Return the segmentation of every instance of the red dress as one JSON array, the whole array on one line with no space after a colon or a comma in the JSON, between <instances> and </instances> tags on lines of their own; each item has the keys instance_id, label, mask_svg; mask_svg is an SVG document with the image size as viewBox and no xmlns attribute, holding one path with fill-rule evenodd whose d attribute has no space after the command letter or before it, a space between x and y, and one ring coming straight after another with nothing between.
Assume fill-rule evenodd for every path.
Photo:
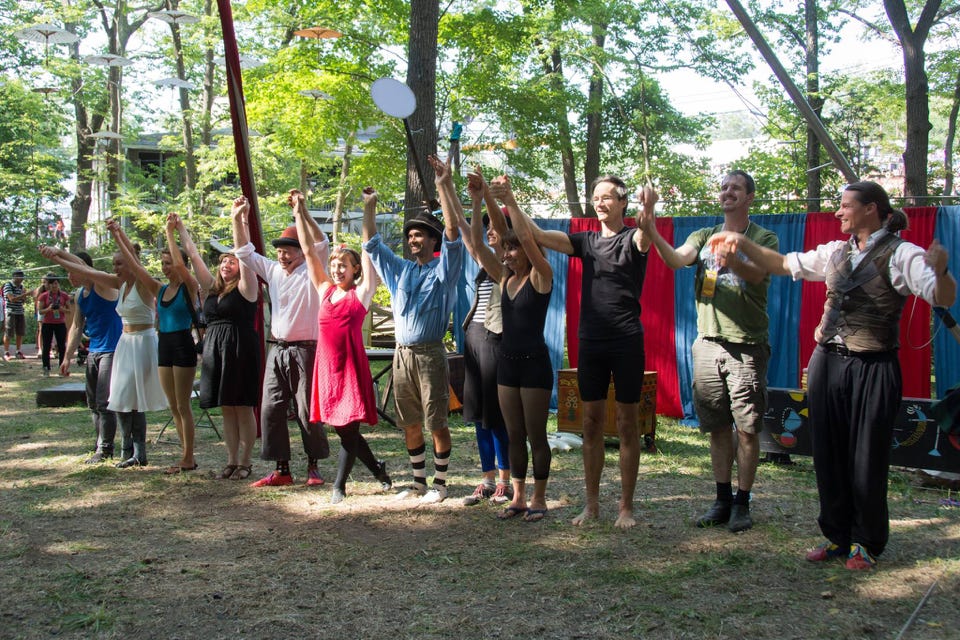
<instances>
[{"instance_id":1,"label":"red dress","mask_svg":"<svg viewBox=\"0 0 960 640\"><path fill-rule=\"evenodd\" d=\"M318 316L319 329L311 398L311 421L321 421L334 427L341 426L357 421L372 425L377 424L377 416L373 384L368 361L362 339L362 325L367 312L352 288L338 302L332 302L331 297L338 287L329 286L323 295Z\"/></svg>"}]
</instances>

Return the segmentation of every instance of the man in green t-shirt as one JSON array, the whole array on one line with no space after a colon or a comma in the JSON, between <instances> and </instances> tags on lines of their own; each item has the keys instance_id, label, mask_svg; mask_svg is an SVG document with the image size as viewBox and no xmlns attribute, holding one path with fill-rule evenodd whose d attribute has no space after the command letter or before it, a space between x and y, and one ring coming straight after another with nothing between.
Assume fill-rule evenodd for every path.
<instances>
[{"instance_id":1,"label":"man in green t-shirt","mask_svg":"<svg viewBox=\"0 0 960 640\"><path fill-rule=\"evenodd\" d=\"M768 343L768 318L766 309L769 274L737 253L713 253L706 241L720 230L738 231L761 246L777 250L779 241L774 233L755 224L749 219L749 208L755 197L755 182L749 174L739 170L729 173L722 181L719 200L724 213L724 223L694 231L681 246L675 249L656 231L654 215L642 217L640 223L666 264L673 269L693 265L697 268L694 294L697 302L698 336L692 347L693 363L693 398L701 432L710 434L710 447L717 497L710 509L696 521L698 527L726 524L731 533L752 527L749 501L759 459L759 437L766 408L766 375L770 351ZM738 489L735 496L732 489L732 472L734 459L737 464Z\"/></svg>"}]
</instances>

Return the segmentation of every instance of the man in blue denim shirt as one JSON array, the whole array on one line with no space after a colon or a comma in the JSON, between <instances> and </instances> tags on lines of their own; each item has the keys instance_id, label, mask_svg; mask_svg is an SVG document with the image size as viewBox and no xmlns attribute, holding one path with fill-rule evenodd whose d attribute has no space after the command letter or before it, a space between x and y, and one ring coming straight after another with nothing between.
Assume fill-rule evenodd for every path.
<instances>
[{"instance_id":1,"label":"man in blue denim shirt","mask_svg":"<svg viewBox=\"0 0 960 640\"><path fill-rule=\"evenodd\" d=\"M376 229L373 210L365 213L363 227L364 249L371 257L377 272L391 293L397 345L393 363L393 375L397 422L405 431L405 442L413 469L414 485L398 494L398 498L418 497L421 503L438 503L447 497L446 478L451 448L451 441L447 420L449 396L449 376L443 340L456 297L455 290L463 265L463 244L454 218L445 210L443 223L426 211L416 213L405 222L403 230L412 260L401 258L385 245ZM427 490L424 425L430 430L433 440L435 471L432 489ZM437 246L441 249L439 258L433 257Z\"/></svg>"}]
</instances>

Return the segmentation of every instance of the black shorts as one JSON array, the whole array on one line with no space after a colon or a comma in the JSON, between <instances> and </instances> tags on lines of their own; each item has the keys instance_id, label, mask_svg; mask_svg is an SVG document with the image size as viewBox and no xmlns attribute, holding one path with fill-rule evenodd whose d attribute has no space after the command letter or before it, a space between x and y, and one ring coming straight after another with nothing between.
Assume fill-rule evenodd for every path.
<instances>
[{"instance_id":1,"label":"black shorts","mask_svg":"<svg viewBox=\"0 0 960 640\"><path fill-rule=\"evenodd\" d=\"M640 402L643 380L645 356L643 334L620 339L600 341L581 340L579 344L579 357L577 371L578 384L581 400L585 402L603 400L607 398L611 375L615 388L615 398L617 402L627 404Z\"/></svg>"},{"instance_id":2,"label":"black shorts","mask_svg":"<svg viewBox=\"0 0 960 640\"><path fill-rule=\"evenodd\" d=\"M498 385L517 388L532 388L553 390L553 370L548 351L545 347L543 350L532 354L513 355L501 351L497 372L497 381Z\"/></svg>"},{"instance_id":3,"label":"black shorts","mask_svg":"<svg viewBox=\"0 0 960 640\"><path fill-rule=\"evenodd\" d=\"M197 367L197 356L194 338L190 329L166 333L158 333L158 367Z\"/></svg>"}]
</instances>

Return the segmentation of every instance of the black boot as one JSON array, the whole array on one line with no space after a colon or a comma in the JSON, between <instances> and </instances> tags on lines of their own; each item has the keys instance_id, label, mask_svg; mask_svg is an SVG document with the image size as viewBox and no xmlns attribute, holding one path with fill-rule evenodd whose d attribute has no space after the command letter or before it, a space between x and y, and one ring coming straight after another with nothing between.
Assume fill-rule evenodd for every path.
<instances>
[{"instance_id":1,"label":"black boot","mask_svg":"<svg viewBox=\"0 0 960 640\"><path fill-rule=\"evenodd\" d=\"M392 480L386 471L386 462L380 459L377 463L377 472L374 474L376 479L381 482L381 489L384 491L389 491L392 487Z\"/></svg>"},{"instance_id":2,"label":"black boot","mask_svg":"<svg viewBox=\"0 0 960 640\"><path fill-rule=\"evenodd\" d=\"M84 461L84 464L96 464L113 458L113 446L102 446L97 449L93 455Z\"/></svg>"}]
</instances>

